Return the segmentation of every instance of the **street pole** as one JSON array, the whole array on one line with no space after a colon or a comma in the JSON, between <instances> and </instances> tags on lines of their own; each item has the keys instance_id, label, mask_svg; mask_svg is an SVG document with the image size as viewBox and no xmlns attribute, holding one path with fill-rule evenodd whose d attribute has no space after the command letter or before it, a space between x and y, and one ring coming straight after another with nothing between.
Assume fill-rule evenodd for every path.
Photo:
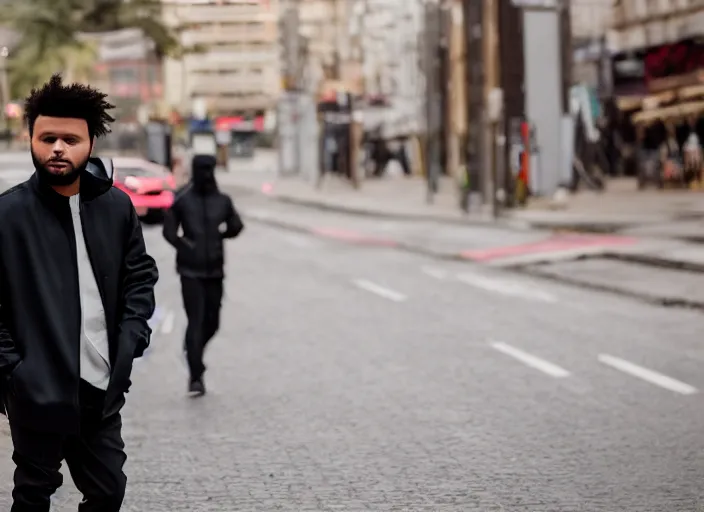
<instances>
[{"instance_id":1,"label":"street pole","mask_svg":"<svg viewBox=\"0 0 704 512\"><path fill-rule=\"evenodd\" d=\"M438 0L425 2L425 36L424 40L426 61L425 71L426 83L426 116L427 122L426 139L427 202L432 205L436 191L439 172L439 136L442 113L441 112L441 99L439 87L440 77L440 34L441 13Z\"/></svg>"},{"instance_id":2,"label":"street pole","mask_svg":"<svg viewBox=\"0 0 704 512\"><path fill-rule=\"evenodd\" d=\"M466 49L465 56L466 124L465 163L468 185L462 196L461 207L468 213L475 211L481 207L482 200L481 175L481 153L484 103L483 76L483 32L482 28L483 16L483 1L471 0L463 0L463 7Z\"/></svg>"},{"instance_id":3,"label":"street pole","mask_svg":"<svg viewBox=\"0 0 704 512\"><path fill-rule=\"evenodd\" d=\"M538 159L537 165L532 166L528 184L532 194L543 195L550 195L555 192L563 180L564 161L563 136L564 91L563 60L560 43L561 39L560 21L562 5L561 0L511 0L515 6L522 8L525 74L525 100L526 118L536 132Z\"/></svg>"}]
</instances>

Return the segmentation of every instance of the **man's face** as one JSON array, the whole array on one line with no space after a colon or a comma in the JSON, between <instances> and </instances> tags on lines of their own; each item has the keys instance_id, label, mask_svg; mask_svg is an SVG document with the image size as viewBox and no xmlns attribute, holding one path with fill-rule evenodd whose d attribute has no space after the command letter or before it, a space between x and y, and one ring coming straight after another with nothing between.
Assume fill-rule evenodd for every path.
<instances>
[{"instance_id":1,"label":"man's face","mask_svg":"<svg viewBox=\"0 0 704 512\"><path fill-rule=\"evenodd\" d=\"M35 120L31 142L31 152L36 168L48 181L52 185L68 185L74 183L85 166L91 152L92 144L87 122L83 119L40 116Z\"/></svg>"}]
</instances>

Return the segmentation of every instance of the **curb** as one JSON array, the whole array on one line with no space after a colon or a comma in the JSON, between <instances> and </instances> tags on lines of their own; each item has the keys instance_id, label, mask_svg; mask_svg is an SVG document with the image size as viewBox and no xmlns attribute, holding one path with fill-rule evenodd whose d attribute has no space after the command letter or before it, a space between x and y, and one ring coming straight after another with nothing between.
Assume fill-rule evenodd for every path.
<instances>
[{"instance_id":1,"label":"curb","mask_svg":"<svg viewBox=\"0 0 704 512\"><path fill-rule=\"evenodd\" d=\"M469 258L460 253L444 253L388 239L368 236L349 232L326 229L310 228L269 217L265 217L243 213L244 218L258 223L330 240L334 240L345 244L363 247L390 248L439 260L461 262L471 265L492 266ZM581 288L605 292L620 296L632 298L641 302L659 306L704 311L704 302L678 298L646 295L615 287L587 282L542 272L536 267L552 264L553 260L540 260L526 264L508 265L499 267L504 270L541 278ZM574 261L598 258L607 258L642 263L646 260L650 265L683 270L692 270L668 260L614 252L605 251L575 256L570 259ZM698 272L704 272L704 266L698 267Z\"/></svg>"},{"instance_id":2,"label":"curb","mask_svg":"<svg viewBox=\"0 0 704 512\"><path fill-rule=\"evenodd\" d=\"M365 235L348 231L323 228L311 228L274 218L248 214L243 211L242 218L262 224L280 228L320 238L337 241L341 243L363 247L384 248L395 249L414 254L421 255L443 260L472 262L474 261L459 254L435 251L431 249L424 248L390 239Z\"/></svg>"},{"instance_id":3,"label":"curb","mask_svg":"<svg viewBox=\"0 0 704 512\"><path fill-rule=\"evenodd\" d=\"M310 199L305 199L284 195L270 194L264 194L257 189L240 185L228 184L221 184L222 188L236 191L243 196L257 196L268 200L291 205L300 206L320 211L340 213L369 218L404 221L418 221L465 226L497 227L524 232L527 229L543 229L534 226L529 222L505 216L500 217L496 220L473 218L467 215L460 217L439 218L435 216L424 214L405 214L386 212L342 205L335 205L323 203ZM552 227L547 230L554 230Z\"/></svg>"},{"instance_id":4,"label":"curb","mask_svg":"<svg viewBox=\"0 0 704 512\"><path fill-rule=\"evenodd\" d=\"M620 296L629 298L653 305L672 308L691 309L693 310L704 311L704 302L680 298L643 294L612 286L582 281L563 276L558 276L538 270L534 265L522 267L506 267L507 270L511 270L519 273L541 278L556 282L567 284L585 289L605 292Z\"/></svg>"},{"instance_id":5,"label":"curb","mask_svg":"<svg viewBox=\"0 0 704 512\"><path fill-rule=\"evenodd\" d=\"M661 268L700 273L704 273L704 264L694 263L676 260L672 260L658 256L645 254L621 253L608 252L602 255L602 257L608 259L616 260L644 265Z\"/></svg>"}]
</instances>

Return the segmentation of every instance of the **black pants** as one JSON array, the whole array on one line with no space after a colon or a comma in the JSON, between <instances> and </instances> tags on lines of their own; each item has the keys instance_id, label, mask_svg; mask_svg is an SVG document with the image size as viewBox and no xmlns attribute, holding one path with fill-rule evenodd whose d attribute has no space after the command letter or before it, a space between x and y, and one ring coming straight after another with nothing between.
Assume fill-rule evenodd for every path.
<instances>
[{"instance_id":1,"label":"black pants","mask_svg":"<svg viewBox=\"0 0 704 512\"><path fill-rule=\"evenodd\" d=\"M126 459L121 433L122 423L120 413L102 420L102 412L105 396L104 392L81 381L80 393L81 415L81 432L77 436L34 431L14 424L10 418L11 435L14 447L13 460L16 465L14 476L13 504L10 512L50 512L50 498L64 481L60 472L61 462L65 460L77 489L83 494L83 499L78 508L79 512L119 512L125 495L126 479L122 469Z\"/></svg>"},{"instance_id":2,"label":"black pants","mask_svg":"<svg viewBox=\"0 0 704 512\"><path fill-rule=\"evenodd\" d=\"M206 345L218 331L221 305L223 292L223 280L219 278L201 278L181 277L184 306L188 321L185 339L185 346L191 378L194 381L200 379L206 368L203 362L203 356Z\"/></svg>"}]
</instances>

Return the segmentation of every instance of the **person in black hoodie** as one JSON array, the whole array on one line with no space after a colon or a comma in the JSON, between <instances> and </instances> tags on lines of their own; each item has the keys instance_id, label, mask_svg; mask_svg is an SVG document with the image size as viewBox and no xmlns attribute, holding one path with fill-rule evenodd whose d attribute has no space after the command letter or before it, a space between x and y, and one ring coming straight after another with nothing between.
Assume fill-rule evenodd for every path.
<instances>
[{"instance_id":1,"label":"person in black hoodie","mask_svg":"<svg viewBox=\"0 0 704 512\"><path fill-rule=\"evenodd\" d=\"M192 175L190 183L177 193L173 204L165 216L163 230L164 238L177 249L176 266L181 277L183 301L188 323L185 338L185 348L190 374L189 393L198 396L205 394L203 375L206 368L203 362L203 356L206 345L218 331L224 278L224 239L237 237L244 227L230 197L219 190L215 176L216 158L208 155L195 155L192 161ZM178 235L180 227L183 235Z\"/></svg>"},{"instance_id":2,"label":"person in black hoodie","mask_svg":"<svg viewBox=\"0 0 704 512\"><path fill-rule=\"evenodd\" d=\"M128 195L112 186L112 162L90 157L95 138L107 133L111 118L105 94L83 84L64 85L58 74L40 89L32 91L25 103L25 116L31 138L31 154L36 170L29 180L0 194L0 397L9 421L14 450L15 469L12 512L49 512L51 495L62 485L61 464L64 459L83 498L78 510L82 512L119 512L126 488L124 445L120 412L129 389L133 360L141 356L149 344L151 331L147 323L155 308L154 287L159 275L154 260L147 254L140 223Z\"/></svg>"}]
</instances>

